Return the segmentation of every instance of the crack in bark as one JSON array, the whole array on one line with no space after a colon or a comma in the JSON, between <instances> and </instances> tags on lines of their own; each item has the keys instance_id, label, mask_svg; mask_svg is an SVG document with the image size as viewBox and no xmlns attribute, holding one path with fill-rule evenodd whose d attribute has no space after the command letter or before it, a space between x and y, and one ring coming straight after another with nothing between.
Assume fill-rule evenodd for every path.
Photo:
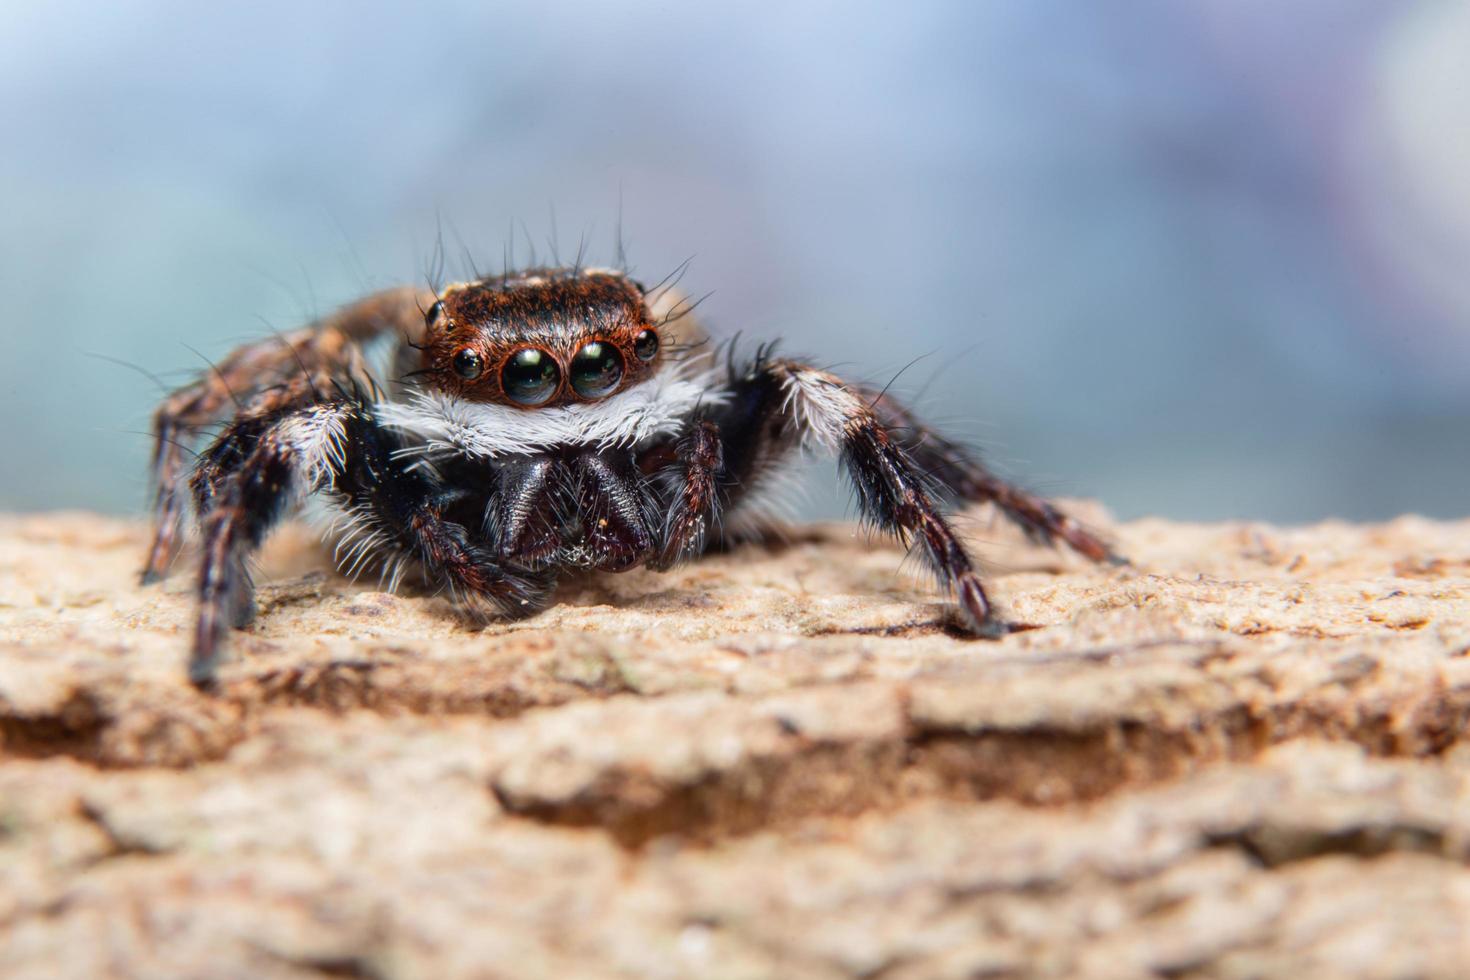
<instances>
[{"instance_id":1,"label":"crack in bark","mask_svg":"<svg viewBox=\"0 0 1470 980\"><path fill-rule=\"evenodd\" d=\"M927 730L912 723L900 738L842 743L812 741L790 731L789 750L757 755L694 781L666 783L637 768L612 767L570 800L550 800L516 793L492 780L492 791L506 811L543 824L603 829L626 848L637 849L667 834L703 844L816 817L838 817L891 808L928 798L976 801L1006 799L1039 808L1090 802L1188 775L1211 765L1249 761L1268 748L1302 736L1352 742L1376 757L1435 755L1456 743L1470 721L1470 700L1462 696L1412 712L1418 726L1407 730L1391 705L1350 725L1330 724L1308 705L1256 713L1241 704L1180 729L1126 721L1080 730L1048 727L968 732ZM1367 856L1392 850L1433 850L1444 842L1420 838L1409 828L1381 840L1374 832L1333 841L1241 838L1271 863L1320 846L1321 853L1346 852Z\"/></svg>"},{"instance_id":2,"label":"crack in bark","mask_svg":"<svg viewBox=\"0 0 1470 980\"><path fill-rule=\"evenodd\" d=\"M1260 867L1272 870L1296 863L1330 855L1342 855L1368 859L1395 853L1418 853L1453 858L1444 829L1399 823L1386 826L1355 826L1329 832L1309 827L1295 827L1278 824L1256 824L1225 833L1206 836L1209 845L1235 848L1246 854Z\"/></svg>"},{"instance_id":3,"label":"crack in bark","mask_svg":"<svg viewBox=\"0 0 1470 980\"><path fill-rule=\"evenodd\" d=\"M106 712L96 696L89 691L78 690L73 692L53 710L34 714L20 713L0 713L0 754L28 758L42 758L58 755L70 756L89 761L95 758L97 745L107 724Z\"/></svg>"}]
</instances>

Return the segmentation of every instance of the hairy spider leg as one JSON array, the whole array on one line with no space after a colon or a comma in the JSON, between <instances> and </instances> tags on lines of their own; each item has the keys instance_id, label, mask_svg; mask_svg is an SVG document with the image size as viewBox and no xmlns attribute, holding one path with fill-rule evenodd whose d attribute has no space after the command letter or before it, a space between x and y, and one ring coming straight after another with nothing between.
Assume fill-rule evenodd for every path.
<instances>
[{"instance_id":1,"label":"hairy spider leg","mask_svg":"<svg viewBox=\"0 0 1470 980\"><path fill-rule=\"evenodd\" d=\"M199 606L189 678L197 687L213 684L218 647L229 626L243 626L253 617L253 589L246 563L296 494L313 490L327 475L322 460L340 452L341 415L346 406L322 406L309 409L285 409L268 416L243 419L227 428L205 454L193 481L196 496L210 508L202 513L203 551L198 588ZM219 466L218 472L206 472L205 466Z\"/></svg>"},{"instance_id":2,"label":"hairy spider leg","mask_svg":"<svg viewBox=\"0 0 1470 980\"><path fill-rule=\"evenodd\" d=\"M661 541L657 553L649 559L648 566L656 570L665 570L703 553L713 527L718 524L722 507L722 498L728 487L723 448L718 426L707 418L697 417L666 456L670 457L658 471L664 485L664 491L669 500L661 527Z\"/></svg>"},{"instance_id":3,"label":"hairy spider leg","mask_svg":"<svg viewBox=\"0 0 1470 980\"><path fill-rule=\"evenodd\" d=\"M144 585L163 578L178 548L185 510L181 492L189 454L200 431L237 413L259 414L312 404L332 389L332 379L356 376L360 343L391 332L420 337L423 327L424 292L409 286L380 292L348 306L315 324L238 348L195 382L173 392L156 411L152 423L154 445L151 466L154 494L154 532L141 577Z\"/></svg>"},{"instance_id":4,"label":"hairy spider leg","mask_svg":"<svg viewBox=\"0 0 1470 980\"><path fill-rule=\"evenodd\" d=\"M1002 479L987 469L971 450L940 435L932 429L917 421L910 411L886 394L859 390L885 428L900 441L912 459L938 488L954 499L978 503L993 502L1034 541L1053 545L1060 540L1090 560L1124 566L1128 561L1116 554L1106 543L1040 496Z\"/></svg>"},{"instance_id":5,"label":"hairy spider leg","mask_svg":"<svg viewBox=\"0 0 1470 980\"><path fill-rule=\"evenodd\" d=\"M325 492L343 509L353 533L366 536L401 557L419 561L434 578L444 581L473 615L509 617L526 616L545 605L554 582L547 574L502 568L490 551L474 543L464 526L443 516L451 495L426 466L396 458L397 436L378 425L364 405L348 399L275 412L263 428L249 418L227 428L205 456L226 461L224 470L215 478L211 509L203 515L203 557L199 581L199 614L188 676L200 688L215 684L218 657L229 626L246 624L254 601L246 563L290 503L307 493ZM249 450L222 445L231 442L249 444Z\"/></svg>"},{"instance_id":6,"label":"hairy spider leg","mask_svg":"<svg viewBox=\"0 0 1470 980\"><path fill-rule=\"evenodd\" d=\"M741 489L755 486L766 469L798 445L836 455L854 488L862 518L919 551L946 591L955 597L965 625L975 634L993 636L1009 631L996 617L968 552L940 510L931 479L856 389L828 372L791 360L768 360L759 354L751 364L731 376L732 399L711 414L726 448L726 458L742 460L729 474Z\"/></svg>"}]
</instances>

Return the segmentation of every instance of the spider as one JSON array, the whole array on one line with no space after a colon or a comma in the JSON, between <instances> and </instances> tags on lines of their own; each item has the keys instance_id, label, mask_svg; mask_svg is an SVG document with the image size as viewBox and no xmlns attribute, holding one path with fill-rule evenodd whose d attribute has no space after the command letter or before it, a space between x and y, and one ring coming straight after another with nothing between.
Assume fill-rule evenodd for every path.
<instances>
[{"instance_id":1,"label":"spider","mask_svg":"<svg viewBox=\"0 0 1470 980\"><path fill-rule=\"evenodd\" d=\"M368 560L383 567L390 591L409 567L442 586L476 621L528 616L550 603L558 573L572 568L614 572L644 566L662 571L724 543L759 517L762 493L793 453L804 448L838 456L854 488L862 519L915 548L956 603L962 627L979 636L999 636L1010 628L994 612L970 556L944 514L947 504L990 501L1037 540L1062 541L1094 561L1117 561L1107 545L1041 498L995 477L970 452L928 428L890 397L800 361L776 357L768 346L744 358L730 346L712 347L668 286L646 289L623 272L588 268L539 268L445 286L436 291L405 286L373 294L297 331L240 347L207 374L170 395L154 414L155 531L142 576L145 585L164 576L179 546L189 496L201 535L198 607L188 678L199 688L212 689L229 627L247 627L255 613L248 561L280 518L304 503L328 518L349 573ZM185 460L202 429L223 425L191 466Z\"/></svg>"}]
</instances>

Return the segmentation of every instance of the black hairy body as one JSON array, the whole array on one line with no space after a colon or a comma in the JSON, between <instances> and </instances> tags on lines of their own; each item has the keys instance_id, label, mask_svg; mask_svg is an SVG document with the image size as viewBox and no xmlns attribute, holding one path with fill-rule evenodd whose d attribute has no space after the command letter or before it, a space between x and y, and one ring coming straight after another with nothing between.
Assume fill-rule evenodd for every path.
<instances>
[{"instance_id":1,"label":"black hairy body","mask_svg":"<svg viewBox=\"0 0 1470 980\"><path fill-rule=\"evenodd\" d=\"M198 618L189 670L193 683L210 687L228 630L249 624L255 610L247 562L277 521L304 502L328 523L348 571L377 564L393 586L411 569L449 591L468 614L480 619L531 615L551 601L558 574L573 568L615 572L641 566L665 570L762 521L761 501L785 462L801 449L830 453L844 464L864 520L912 545L954 599L964 628L980 636L1003 633L969 555L944 512L960 501L990 501L1039 540L1062 541L1094 560L1115 560L1106 545L1044 500L995 477L967 450L920 423L892 398L763 349L744 359L727 347L712 347L666 290L650 291L618 272L576 269L536 269L428 291L406 288L375 294L295 333L239 348L207 375L169 397L155 415L156 532L143 574L146 582L160 577L172 563L190 497L202 537ZM184 460L190 442L216 423L223 425L191 467Z\"/></svg>"}]
</instances>

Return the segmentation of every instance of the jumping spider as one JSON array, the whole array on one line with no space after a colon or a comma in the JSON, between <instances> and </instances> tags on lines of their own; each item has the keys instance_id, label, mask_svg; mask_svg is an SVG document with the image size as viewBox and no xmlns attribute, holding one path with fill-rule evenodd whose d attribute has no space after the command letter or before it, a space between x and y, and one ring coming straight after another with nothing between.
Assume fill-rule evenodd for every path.
<instances>
[{"instance_id":1,"label":"jumping spider","mask_svg":"<svg viewBox=\"0 0 1470 980\"><path fill-rule=\"evenodd\" d=\"M888 396L763 349L744 359L728 347L713 348L667 289L648 290L618 271L545 267L429 290L402 288L376 293L296 332L238 348L208 374L171 395L155 414L156 529L142 578L146 584L164 575L177 548L188 493L203 534L198 616L188 677L198 686L211 687L228 627L245 627L255 611L247 563L277 520L303 500L333 517L349 562L379 562L394 587L406 566L447 587L462 608L481 618L526 616L548 605L559 571L572 568L620 571L642 565L661 570L700 555L758 512L760 490L799 447L838 455L854 487L863 519L916 547L951 596L966 630L983 636L1003 633L965 548L942 513L946 503L989 500L1038 540L1060 540L1094 561L1114 558L1106 545L1042 499L992 476L970 453L921 424ZM219 422L223 428L189 469L184 456L201 430Z\"/></svg>"}]
</instances>

